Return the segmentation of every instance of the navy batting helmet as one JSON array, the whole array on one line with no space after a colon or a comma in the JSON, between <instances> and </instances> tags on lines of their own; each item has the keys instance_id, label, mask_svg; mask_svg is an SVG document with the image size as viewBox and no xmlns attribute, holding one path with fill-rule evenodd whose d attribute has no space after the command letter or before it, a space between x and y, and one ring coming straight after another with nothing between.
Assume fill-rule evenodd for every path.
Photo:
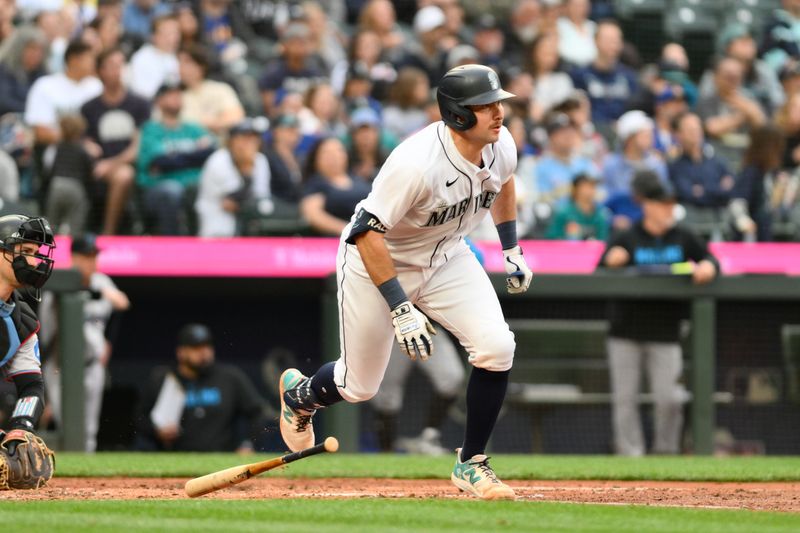
<instances>
[{"instance_id":1,"label":"navy batting helmet","mask_svg":"<svg viewBox=\"0 0 800 533\"><path fill-rule=\"evenodd\" d=\"M7 215L0 218L0 248L12 254L11 261L15 276L21 284L37 289L42 287L52 273L53 263L52 253L55 246L54 236L50 226L45 218L33 218L23 215ZM25 243L31 243L39 246L39 251L33 255L40 262L34 267L29 264L24 255L30 255L16 250L15 245Z\"/></svg>"},{"instance_id":2,"label":"navy batting helmet","mask_svg":"<svg viewBox=\"0 0 800 533\"><path fill-rule=\"evenodd\" d=\"M450 127L459 131L466 131L476 124L477 118L472 110L466 106L489 104L517 96L502 89L496 72L490 68L482 65L471 64L456 67L448 71L441 80L437 92L437 99L442 119Z\"/></svg>"}]
</instances>

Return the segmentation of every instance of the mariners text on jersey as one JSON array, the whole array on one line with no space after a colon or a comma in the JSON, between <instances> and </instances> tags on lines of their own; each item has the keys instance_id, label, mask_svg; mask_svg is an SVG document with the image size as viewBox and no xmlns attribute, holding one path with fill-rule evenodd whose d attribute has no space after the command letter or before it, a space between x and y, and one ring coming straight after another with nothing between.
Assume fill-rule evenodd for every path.
<instances>
[{"instance_id":1,"label":"mariners text on jersey","mask_svg":"<svg viewBox=\"0 0 800 533\"><path fill-rule=\"evenodd\" d=\"M407 139L394 150L381 169L373 184L372 193L354 209L357 214L363 209L378 218L381 225L386 228L385 241L392 258L399 263L424 267L433 267L443 264L456 246L465 246L462 237L473 231L488 212L505 183L512 177L517 161L515 144L508 130L503 126L498 142L485 146L482 152L483 166L477 166L461 156L452 139L452 134L443 122L435 122ZM349 225L342 234L349 235Z\"/></svg>"}]
</instances>

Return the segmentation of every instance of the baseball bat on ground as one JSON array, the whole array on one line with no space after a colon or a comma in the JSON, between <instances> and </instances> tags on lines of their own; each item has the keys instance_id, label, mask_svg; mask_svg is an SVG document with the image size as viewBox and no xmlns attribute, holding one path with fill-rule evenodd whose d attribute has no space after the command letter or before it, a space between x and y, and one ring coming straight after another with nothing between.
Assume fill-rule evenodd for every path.
<instances>
[{"instance_id":1,"label":"baseball bat on ground","mask_svg":"<svg viewBox=\"0 0 800 533\"><path fill-rule=\"evenodd\" d=\"M252 477L285 464L310 456L326 452L332 453L337 451L339 445L337 439L333 437L327 437L324 442L309 448L296 452L287 454L280 457L254 463L233 467L189 480L185 486L185 491L188 496L193 498L246 481Z\"/></svg>"}]
</instances>

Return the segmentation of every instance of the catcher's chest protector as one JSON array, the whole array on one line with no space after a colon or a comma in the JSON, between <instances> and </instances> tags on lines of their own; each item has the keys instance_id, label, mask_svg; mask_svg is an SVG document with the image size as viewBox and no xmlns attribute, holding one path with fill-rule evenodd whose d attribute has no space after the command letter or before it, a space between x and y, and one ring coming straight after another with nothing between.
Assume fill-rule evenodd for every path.
<instances>
[{"instance_id":1,"label":"catcher's chest protector","mask_svg":"<svg viewBox=\"0 0 800 533\"><path fill-rule=\"evenodd\" d=\"M21 344L39 329L39 322L34 312L26 302L18 299L15 292L11 299L16 305L9 311L9 304L0 303L0 337L0 368L7 364L18 350Z\"/></svg>"}]
</instances>

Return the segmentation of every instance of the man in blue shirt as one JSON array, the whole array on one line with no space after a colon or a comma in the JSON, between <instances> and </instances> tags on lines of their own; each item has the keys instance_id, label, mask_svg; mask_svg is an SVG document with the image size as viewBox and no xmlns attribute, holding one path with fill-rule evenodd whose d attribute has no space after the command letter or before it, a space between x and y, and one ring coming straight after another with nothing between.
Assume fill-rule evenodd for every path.
<instances>
[{"instance_id":1,"label":"man in blue shirt","mask_svg":"<svg viewBox=\"0 0 800 533\"><path fill-rule=\"evenodd\" d=\"M591 160L578 154L580 139L576 126L565 113L554 113L546 119L546 129L548 133L548 145L547 150L537 163L535 168L538 197L539 202L553 205L569 197L573 178L579 174L587 174L596 176L598 172Z\"/></svg>"},{"instance_id":2,"label":"man in blue shirt","mask_svg":"<svg viewBox=\"0 0 800 533\"><path fill-rule=\"evenodd\" d=\"M636 74L633 70L621 64L619 60L623 47L623 39L621 30L617 22L608 20L600 22L597 27L596 35L597 57L591 65L574 70L571 74L575 88L585 90L591 101L593 122L600 127L606 127L621 116L626 108L626 103L639 90Z\"/></svg>"}]
</instances>

